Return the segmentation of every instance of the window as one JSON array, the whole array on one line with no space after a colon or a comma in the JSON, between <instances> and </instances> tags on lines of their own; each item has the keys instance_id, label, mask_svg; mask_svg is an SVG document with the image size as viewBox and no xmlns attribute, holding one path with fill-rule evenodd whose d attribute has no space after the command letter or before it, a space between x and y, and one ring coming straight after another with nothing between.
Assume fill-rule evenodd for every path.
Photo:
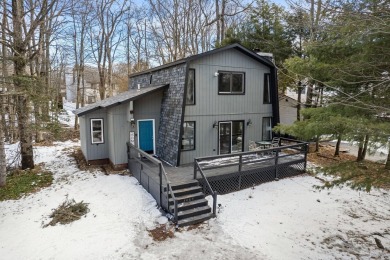
<instances>
[{"instance_id":1,"label":"window","mask_svg":"<svg viewBox=\"0 0 390 260\"><path fill-rule=\"evenodd\" d=\"M245 74L241 72L220 72L219 70L218 75L218 93L221 94L244 94L244 90Z\"/></svg>"},{"instance_id":2,"label":"window","mask_svg":"<svg viewBox=\"0 0 390 260\"><path fill-rule=\"evenodd\" d=\"M104 143L103 123L103 119L91 119L91 140L92 144L97 144Z\"/></svg>"},{"instance_id":3,"label":"window","mask_svg":"<svg viewBox=\"0 0 390 260\"><path fill-rule=\"evenodd\" d=\"M264 74L264 82L263 99L263 103L265 104L269 104L271 103L270 90L270 74Z\"/></svg>"},{"instance_id":4,"label":"window","mask_svg":"<svg viewBox=\"0 0 390 260\"><path fill-rule=\"evenodd\" d=\"M272 118L270 117L264 117L262 121L262 140L267 141L272 139Z\"/></svg>"},{"instance_id":5,"label":"window","mask_svg":"<svg viewBox=\"0 0 390 260\"><path fill-rule=\"evenodd\" d=\"M184 151L191 150L195 150L195 121L185 121L183 125L183 132L181 149Z\"/></svg>"},{"instance_id":6,"label":"window","mask_svg":"<svg viewBox=\"0 0 390 260\"><path fill-rule=\"evenodd\" d=\"M244 121L229 121L225 122L220 122L219 125L219 154L228 154L232 153L241 152L243 151L243 137Z\"/></svg>"},{"instance_id":7,"label":"window","mask_svg":"<svg viewBox=\"0 0 390 260\"><path fill-rule=\"evenodd\" d=\"M195 105L195 69L189 69L187 85L186 90L186 105Z\"/></svg>"}]
</instances>

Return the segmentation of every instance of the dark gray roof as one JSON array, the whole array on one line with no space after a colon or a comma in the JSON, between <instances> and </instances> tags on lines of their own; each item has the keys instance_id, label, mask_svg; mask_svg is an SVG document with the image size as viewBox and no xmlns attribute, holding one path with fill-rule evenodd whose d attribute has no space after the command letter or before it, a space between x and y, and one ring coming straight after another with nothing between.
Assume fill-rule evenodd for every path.
<instances>
[{"instance_id":1,"label":"dark gray roof","mask_svg":"<svg viewBox=\"0 0 390 260\"><path fill-rule=\"evenodd\" d=\"M83 115L101 108L108 108L128 101L135 100L143 96L168 86L169 85L159 85L157 86L141 88L140 90L134 89L121 93L117 95L97 102L81 108L79 108L73 111L73 113L79 116Z\"/></svg>"},{"instance_id":2,"label":"dark gray roof","mask_svg":"<svg viewBox=\"0 0 390 260\"><path fill-rule=\"evenodd\" d=\"M274 63L267 58L259 55L256 53L248 49L237 43L202 53L191 56L169 63L153 68L132 74L128 77L132 77L155 71L181 64L187 62L191 61L210 55L223 51L230 49L235 49L248 56L269 67L275 67Z\"/></svg>"}]
</instances>

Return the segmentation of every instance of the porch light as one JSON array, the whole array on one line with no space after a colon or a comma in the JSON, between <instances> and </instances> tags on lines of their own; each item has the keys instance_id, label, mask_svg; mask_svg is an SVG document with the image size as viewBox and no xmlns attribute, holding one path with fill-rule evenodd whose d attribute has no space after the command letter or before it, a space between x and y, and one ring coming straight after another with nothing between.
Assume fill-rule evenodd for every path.
<instances>
[{"instance_id":1,"label":"porch light","mask_svg":"<svg viewBox=\"0 0 390 260\"><path fill-rule=\"evenodd\" d=\"M217 73L216 71L214 74L215 77L218 77L219 75L218 71Z\"/></svg>"},{"instance_id":2,"label":"porch light","mask_svg":"<svg viewBox=\"0 0 390 260\"><path fill-rule=\"evenodd\" d=\"M213 128L217 128L218 126L218 124L216 120L213 124Z\"/></svg>"},{"instance_id":3,"label":"porch light","mask_svg":"<svg viewBox=\"0 0 390 260\"><path fill-rule=\"evenodd\" d=\"M250 118L247 122L247 126L249 127L252 126L252 122Z\"/></svg>"},{"instance_id":4,"label":"porch light","mask_svg":"<svg viewBox=\"0 0 390 260\"><path fill-rule=\"evenodd\" d=\"M135 126L135 120L133 119L131 119L130 122L132 128L136 127Z\"/></svg>"}]
</instances>

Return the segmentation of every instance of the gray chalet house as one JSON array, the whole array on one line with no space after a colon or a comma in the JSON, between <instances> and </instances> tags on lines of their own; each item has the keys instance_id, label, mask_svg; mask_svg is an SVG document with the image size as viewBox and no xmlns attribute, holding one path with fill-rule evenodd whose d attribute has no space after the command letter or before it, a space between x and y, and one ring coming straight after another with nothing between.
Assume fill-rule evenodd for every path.
<instances>
[{"instance_id":1,"label":"gray chalet house","mask_svg":"<svg viewBox=\"0 0 390 260\"><path fill-rule=\"evenodd\" d=\"M248 151L250 141L272 140L272 127L279 122L279 115L276 67L270 60L255 53L238 44L235 44L192 56L129 76L129 91L73 111L80 118L80 130L81 148L86 160L91 164L100 164L109 163L118 168L127 167L127 142L133 143L136 147L153 155L172 166L178 166L192 163L196 157L200 157Z\"/></svg>"}]
</instances>

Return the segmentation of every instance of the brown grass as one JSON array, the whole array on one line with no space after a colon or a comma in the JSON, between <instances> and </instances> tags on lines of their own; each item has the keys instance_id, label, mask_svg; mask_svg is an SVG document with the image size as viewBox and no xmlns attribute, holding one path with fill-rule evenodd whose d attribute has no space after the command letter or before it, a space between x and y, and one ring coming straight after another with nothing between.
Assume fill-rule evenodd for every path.
<instances>
[{"instance_id":1,"label":"brown grass","mask_svg":"<svg viewBox=\"0 0 390 260\"><path fill-rule=\"evenodd\" d=\"M148 230L149 236L151 236L152 237L154 241L163 241L169 238L173 238L174 236L174 227L170 228L167 229L166 225L161 225L152 230Z\"/></svg>"},{"instance_id":2,"label":"brown grass","mask_svg":"<svg viewBox=\"0 0 390 260\"><path fill-rule=\"evenodd\" d=\"M45 227L49 226L54 226L59 223L62 224L67 224L75 221L81 218L81 217L89 212L88 203L84 203L83 201L76 203L74 199L69 200L67 199L62 203L60 204L58 208L54 209L52 213L49 217L53 219L48 223L42 226Z\"/></svg>"}]
</instances>

